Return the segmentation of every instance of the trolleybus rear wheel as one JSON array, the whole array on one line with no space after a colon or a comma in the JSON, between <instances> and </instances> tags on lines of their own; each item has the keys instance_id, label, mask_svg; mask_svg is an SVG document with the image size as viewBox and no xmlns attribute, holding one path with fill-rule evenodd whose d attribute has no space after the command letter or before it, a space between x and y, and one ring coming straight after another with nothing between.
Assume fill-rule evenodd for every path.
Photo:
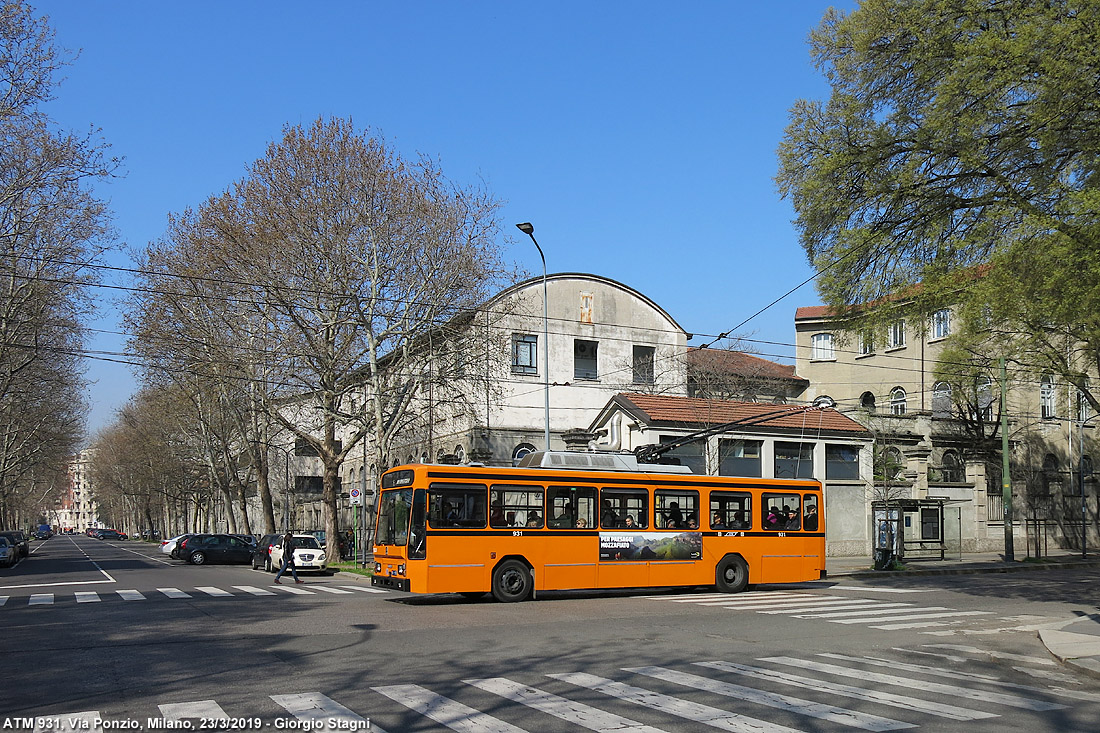
<instances>
[{"instance_id":1,"label":"trolleybus rear wheel","mask_svg":"<svg viewBox=\"0 0 1100 733\"><path fill-rule=\"evenodd\" d=\"M727 555L718 564L716 568L716 585L719 591L730 593L737 593L743 591L748 583L748 567L744 559L737 555Z\"/></svg>"},{"instance_id":2,"label":"trolleybus rear wheel","mask_svg":"<svg viewBox=\"0 0 1100 733\"><path fill-rule=\"evenodd\" d=\"M493 574L492 587L493 596L500 602L515 602L524 600L530 595L532 588L532 576L527 566L518 560L506 560L497 567Z\"/></svg>"}]
</instances>

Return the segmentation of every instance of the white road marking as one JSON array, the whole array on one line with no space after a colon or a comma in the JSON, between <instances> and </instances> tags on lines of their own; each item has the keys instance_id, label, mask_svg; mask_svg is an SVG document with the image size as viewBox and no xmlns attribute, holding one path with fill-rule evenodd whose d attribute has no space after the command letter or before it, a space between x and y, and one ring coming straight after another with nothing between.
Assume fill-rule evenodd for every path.
<instances>
[{"instance_id":1,"label":"white road marking","mask_svg":"<svg viewBox=\"0 0 1100 733\"><path fill-rule=\"evenodd\" d=\"M292 586L276 585L270 587L281 589L287 593L296 594L314 594L313 591L303 589Z\"/></svg>"},{"instance_id":2,"label":"white road marking","mask_svg":"<svg viewBox=\"0 0 1100 733\"><path fill-rule=\"evenodd\" d=\"M277 595L272 591L250 586L231 586L234 588L256 596L266 596Z\"/></svg>"},{"instance_id":3,"label":"white road marking","mask_svg":"<svg viewBox=\"0 0 1100 733\"><path fill-rule=\"evenodd\" d=\"M930 588L926 589L901 589L887 588L868 586L851 586L838 585L829 587L829 590L840 590L863 591L882 593L896 593L900 594L915 593L926 593L935 590Z\"/></svg>"},{"instance_id":4,"label":"white road marking","mask_svg":"<svg viewBox=\"0 0 1100 733\"><path fill-rule=\"evenodd\" d=\"M36 724L33 733L66 733L74 731L87 731L94 730L93 721L101 719L100 713L96 711L86 711L84 712L67 713L48 716L39 716L36 720Z\"/></svg>"},{"instance_id":5,"label":"white road marking","mask_svg":"<svg viewBox=\"0 0 1100 733\"><path fill-rule=\"evenodd\" d=\"M963 645L941 644L927 644L926 647L931 648L944 649L964 652L981 655L987 655L994 659L1002 659L1010 661L1016 661L1045 666L1057 666L1053 660L1047 658L1019 655L988 650L980 649L976 647Z\"/></svg>"},{"instance_id":6,"label":"white road marking","mask_svg":"<svg viewBox=\"0 0 1100 733\"><path fill-rule=\"evenodd\" d=\"M695 665L767 680L811 690L872 702L928 714L949 719L963 721L999 717L997 714L971 710L943 703L882 691L870 690L855 686L802 676L779 671L727 662L696 662Z\"/></svg>"},{"instance_id":7,"label":"white road marking","mask_svg":"<svg viewBox=\"0 0 1100 733\"><path fill-rule=\"evenodd\" d=\"M795 713L872 731L885 731L916 727L912 724L849 710L831 705L809 701L777 693L773 693L656 666L623 669L628 672L639 674L751 703L768 706ZM550 675L571 682L566 676ZM691 718L703 722L707 722L699 718Z\"/></svg>"},{"instance_id":8,"label":"white road marking","mask_svg":"<svg viewBox=\"0 0 1100 733\"><path fill-rule=\"evenodd\" d=\"M365 730L369 727L371 731L386 733L379 727L369 722L349 709L320 693L304 693L289 695L273 695L269 697L301 721L308 721L311 725L309 729L313 731L330 731Z\"/></svg>"},{"instance_id":9,"label":"white road marking","mask_svg":"<svg viewBox=\"0 0 1100 733\"><path fill-rule=\"evenodd\" d=\"M322 585L312 585L311 588L315 590L321 591L333 594L352 594L352 592L341 588Z\"/></svg>"},{"instance_id":10,"label":"white road marking","mask_svg":"<svg viewBox=\"0 0 1100 733\"><path fill-rule=\"evenodd\" d=\"M101 600L99 596L96 592L76 592L74 595L77 603L83 603L100 602Z\"/></svg>"},{"instance_id":11,"label":"white road marking","mask_svg":"<svg viewBox=\"0 0 1100 733\"><path fill-rule=\"evenodd\" d=\"M1003 681L994 676L970 672L964 672L873 657L858 657L834 653L821 653L816 656L844 661L848 661L899 670L916 672L922 674L961 680L974 681L1007 689L1017 690L1040 695L1053 694L1074 699L1096 702L1100 701L1100 694L1067 690L1055 687L1043 688Z\"/></svg>"},{"instance_id":12,"label":"white road marking","mask_svg":"<svg viewBox=\"0 0 1100 733\"><path fill-rule=\"evenodd\" d=\"M387 686L373 687L375 691L459 733L524 733L521 729L463 704L437 694L417 685L408 684Z\"/></svg>"},{"instance_id":13,"label":"white road marking","mask_svg":"<svg viewBox=\"0 0 1100 733\"><path fill-rule=\"evenodd\" d=\"M834 601L826 603L819 602L798 607L759 611L760 613L769 615L782 614L807 613L818 611L828 611L832 609L851 609L880 608L884 606L908 606L912 604L885 604L880 601L869 601L852 599L850 600Z\"/></svg>"},{"instance_id":14,"label":"white road marking","mask_svg":"<svg viewBox=\"0 0 1100 733\"><path fill-rule=\"evenodd\" d=\"M119 590L115 592L124 600L128 601L141 600L145 600L145 596L137 590Z\"/></svg>"},{"instance_id":15,"label":"white road marking","mask_svg":"<svg viewBox=\"0 0 1100 733\"><path fill-rule=\"evenodd\" d=\"M349 590L370 593L388 593L388 591L381 589L365 586L337 586Z\"/></svg>"},{"instance_id":16,"label":"white road marking","mask_svg":"<svg viewBox=\"0 0 1100 733\"><path fill-rule=\"evenodd\" d=\"M54 596L51 592L45 594L32 594L29 599L28 604L32 606L37 605L49 605L54 603Z\"/></svg>"},{"instance_id":17,"label":"white road marking","mask_svg":"<svg viewBox=\"0 0 1100 733\"><path fill-rule=\"evenodd\" d=\"M740 733L756 733L760 731L789 732L790 728L710 706L655 692L585 673L569 673L565 674L551 674L547 676L600 692L615 698L724 730Z\"/></svg>"},{"instance_id":18,"label":"white road marking","mask_svg":"<svg viewBox=\"0 0 1100 733\"><path fill-rule=\"evenodd\" d=\"M662 733L661 730L624 717L579 703L503 678L463 680L468 684L588 729L605 733L629 731L635 733Z\"/></svg>"},{"instance_id":19,"label":"white road marking","mask_svg":"<svg viewBox=\"0 0 1100 733\"><path fill-rule=\"evenodd\" d=\"M191 595L176 588L158 588L157 590L169 598L191 598Z\"/></svg>"},{"instance_id":20,"label":"white road marking","mask_svg":"<svg viewBox=\"0 0 1100 733\"><path fill-rule=\"evenodd\" d=\"M1063 709L1067 706L1016 695L961 688L955 685L950 685L844 667L813 661L780 656L764 658L760 660L780 664L784 664L814 671L846 677L854 677L866 682L873 682L904 687L908 689L919 690L939 695L945 695L1037 711Z\"/></svg>"},{"instance_id":21,"label":"white road marking","mask_svg":"<svg viewBox=\"0 0 1100 733\"><path fill-rule=\"evenodd\" d=\"M205 700L189 702L158 705L164 720L181 721L185 719L197 719L228 720L229 718L221 707L213 700Z\"/></svg>"},{"instance_id":22,"label":"white road marking","mask_svg":"<svg viewBox=\"0 0 1100 733\"><path fill-rule=\"evenodd\" d=\"M848 607L843 611L823 613L808 613L804 615L797 615L796 618L834 618L856 616L878 615L890 613L896 613L906 607L912 607L911 603L891 602L875 602L859 606L855 605Z\"/></svg>"},{"instance_id":23,"label":"white road marking","mask_svg":"<svg viewBox=\"0 0 1100 733\"><path fill-rule=\"evenodd\" d=\"M8 600L9 596L0 596L0 606L1 606L5 605Z\"/></svg>"},{"instance_id":24,"label":"white road marking","mask_svg":"<svg viewBox=\"0 0 1100 733\"><path fill-rule=\"evenodd\" d=\"M200 591L214 597L232 597L234 594L216 587L196 587L196 590Z\"/></svg>"}]
</instances>

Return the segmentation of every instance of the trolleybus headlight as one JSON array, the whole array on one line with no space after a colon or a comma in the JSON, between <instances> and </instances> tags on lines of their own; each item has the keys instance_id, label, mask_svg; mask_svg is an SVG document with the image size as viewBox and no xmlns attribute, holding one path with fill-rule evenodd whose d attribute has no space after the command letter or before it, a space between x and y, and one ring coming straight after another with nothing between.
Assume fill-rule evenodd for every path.
<instances>
[{"instance_id":1,"label":"trolleybus headlight","mask_svg":"<svg viewBox=\"0 0 1100 733\"><path fill-rule=\"evenodd\" d=\"M397 569L398 574L400 575L404 575L405 573L406 568L405 564L400 564Z\"/></svg>"},{"instance_id":2,"label":"trolleybus headlight","mask_svg":"<svg viewBox=\"0 0 1100 733\"><path fill-rule=\"evenodd\" d=\"M382 567L380 562L376 562L375 565L375 573L380 574L382 569Z\"/></svg>"}]
</instances>

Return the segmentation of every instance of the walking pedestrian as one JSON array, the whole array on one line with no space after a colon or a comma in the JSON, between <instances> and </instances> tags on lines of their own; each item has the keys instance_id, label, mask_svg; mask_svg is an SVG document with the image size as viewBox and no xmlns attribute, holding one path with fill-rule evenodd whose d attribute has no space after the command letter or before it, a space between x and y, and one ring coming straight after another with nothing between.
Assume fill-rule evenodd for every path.
<instances>
[{"instance_id":1,"label":"walking pedestrian","mask_svg":"<svg viewBox=\"0 0 1100 733\"><path fill-rule=\"evenodd\" d=\"M304 582L298 578L294 562L294 539L292 534L289 530L282 539L281 543L282 553L282 565L275 578L274 583L281 584L280 578L286 571L289 567L296 583Z\"/></svg>"}]
</instances>

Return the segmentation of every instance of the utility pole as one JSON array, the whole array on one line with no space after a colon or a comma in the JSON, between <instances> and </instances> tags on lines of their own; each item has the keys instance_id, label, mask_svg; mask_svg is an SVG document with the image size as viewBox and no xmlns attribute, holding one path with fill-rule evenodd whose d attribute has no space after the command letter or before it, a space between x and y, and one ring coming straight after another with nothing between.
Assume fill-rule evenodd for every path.
<instances>
[{"instance_id":1,"label":"utility pole","mask_svg":"<svg viewBox=\"0 0 1100 733\"><path fill-rule=\"evenodd\" d=\"M1001 423L1002 445L1002 484L1003 516L1005 537L1004 544L1004 557L1006 562L1014 562L1012 515L1012 496L1010 476L1009 444L1008 431L1007 404L1007 373L1005 357L1000 357L1001 385Z\"/></svg>"}]
</instances>

